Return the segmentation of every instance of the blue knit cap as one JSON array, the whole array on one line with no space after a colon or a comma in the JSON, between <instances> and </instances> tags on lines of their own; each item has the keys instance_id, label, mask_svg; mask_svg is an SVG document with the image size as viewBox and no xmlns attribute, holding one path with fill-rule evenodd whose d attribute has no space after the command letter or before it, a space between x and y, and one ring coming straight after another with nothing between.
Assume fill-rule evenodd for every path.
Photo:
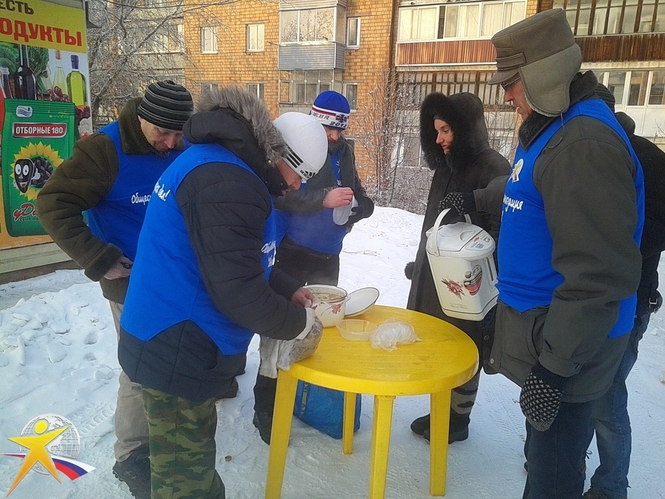
<instances>
[{"instance_id":1,"label":"blue knit cap","mask_svg":"<svg viewBox=\"0 0 665 499\"><path fill-rule=\"evenodd\" d=\"M310 115L314 116L322 125L344 131L347 127L350 114L350 106L348 100L341 94L335 91L325 91L317 96L310 111Z\"/></svg>"}]
</instances>

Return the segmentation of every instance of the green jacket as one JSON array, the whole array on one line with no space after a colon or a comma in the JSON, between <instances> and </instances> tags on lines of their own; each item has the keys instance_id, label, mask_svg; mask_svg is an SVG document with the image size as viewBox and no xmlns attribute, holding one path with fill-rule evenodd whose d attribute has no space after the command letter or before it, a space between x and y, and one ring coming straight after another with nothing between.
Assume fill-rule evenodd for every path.
<instances>
[{"instance_id":1,"label":"green jacket","mask_svg":"<svg viewBox=\"0 0 665 499\"><path fill-rule=\"evenodd\" d=\"M114 143L108 135L97 132L76 142L73 154L58 167L42 189L37 198L37 212L40 221L48 233L62 250L84 269L85 275L92 280L100 282L104 296L111 301L123 304L129 280L128 278L108 280L103 277L122 255L122 251L117 246L106 243L92 234L83 217L83 212L95 206L110 192L116 180L119 170L118 157ZM146 140L141 130L136 111L141 98L135 98L128 102L122 110L118 119L123 151L128 154L158 154ZM185 142L181 142L176 149L183 149Z\"/></svg>"}]
</instances>

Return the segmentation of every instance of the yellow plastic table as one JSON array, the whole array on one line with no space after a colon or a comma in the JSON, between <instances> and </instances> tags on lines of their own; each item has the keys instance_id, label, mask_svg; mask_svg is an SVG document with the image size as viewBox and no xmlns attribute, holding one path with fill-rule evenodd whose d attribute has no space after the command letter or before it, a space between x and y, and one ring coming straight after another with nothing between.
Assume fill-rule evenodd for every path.
<instances>
[{"instance_id":1,"label":"yellow plastic table","mask_svg":"<svg viewBox=\"0 0 665 499\"><path fill-rule=\"evenodd\" d=\"M385 492L394 398L398 396L430 394L430 495L444 495L447 467L448 435L451 389L461 385L471 379L478 367L478 351L472 340L459 329L437 318L417 312L393 307L375 305L359 317L379 325L389 318L410 322L421 341L407 345L398 345L398 350L390 351L373 348L369 341L350 341L342 338L336 327L324 329L320 345L313 355L292 365L288 371L279 370L273 420L266 486L266 499L280 499L298 380L345 392L344 405L344 421L342 445L344 454L352 454L356 393L374 395L374 404L368 497L372 499L384 498Z\"/></svg>"}]
</instances>

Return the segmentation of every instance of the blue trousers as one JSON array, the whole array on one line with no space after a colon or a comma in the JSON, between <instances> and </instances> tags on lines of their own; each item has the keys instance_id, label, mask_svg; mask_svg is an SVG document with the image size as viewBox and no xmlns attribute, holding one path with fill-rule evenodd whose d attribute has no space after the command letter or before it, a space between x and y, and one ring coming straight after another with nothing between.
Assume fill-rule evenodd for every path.
<instances>
[{"instance_id":1,"label":"blue trousers","mask_svg":"<svg viewBox=\"0 0 665 499\"><path fill-rule=\"evenodd\" d=\"M526 433L525 452L528 470L523 499L580 499L584 490L585 477L584 468L586 452L593 435L589 432L594 401L580 403L568 403L562 402L558 414L550 428L543 432L536 430L527 422Z\"/></svg>"},{"instance_id":2,"label":"blue trousers","mask_svg":"<svg viewBox=\"0 0 665 499\"><path fill-rule=\"evenodd\" d=\"M628 480L627 476L629 469L631 449L631 429L627 407L628 395L625 382L638 356L638 344L647 328L651 313L636 317L635 324L630 334L630 339L620 365L610 388L604 396L595 401L592 414L593 425L590 432L595 430L600 464L596 469L591 479L591 487L604 493L611 499L623 499L627 498Z\"/></svg>"}]
</instances>

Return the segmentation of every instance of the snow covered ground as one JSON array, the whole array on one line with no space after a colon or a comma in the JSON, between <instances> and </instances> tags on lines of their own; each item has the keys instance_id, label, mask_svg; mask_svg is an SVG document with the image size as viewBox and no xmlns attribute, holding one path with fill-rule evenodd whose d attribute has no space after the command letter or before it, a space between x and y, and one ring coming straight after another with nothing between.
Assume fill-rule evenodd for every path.
<instances>
[{"instance_id":1,"label":"snow covered ground","mask_svg":"<svg viewBox=\"0 0 665 499\"><path fill-rule=\"evenodd\" d=\"M107 302L103 299L98 284L88 281L80 271L59 271L54 274L0 286L0 453L13 453L20 449L7 438L19 436L26 423L38 415L50 413L64 416L73 422L80 434L81 450L78 460L97 468L73 482L61 474L61 484L51 476L30 471L9 496L14 499L72 499L131 498L127 488L113 477L113 418L119 368L116 356L116 336ZM446 497L450 499L521 498L525 478L523 453L524 423L518 404L519 389L500 375L483 375L476 407L473 412L469 440L450 445ZM341 443L295 420L287 460L282 498L287 499L363 498L367 495L371 433L372 397L363 396L361 426L354 439L354 454L346 457L341 450ZM628 380L634 437L630 497L637 499L665 499L665 308L653 318L640 347L640 357ZM371 285L381 290L379 304L404 307L410 285L403 275L404 265L415 257L422 217L397 209L378 208L372 218L362 221L345 240L340 285L349 291ZM258 364L257 341L251 343L246 373L238 378L240 390L236 399L220 401L217 437L217 468L225 483L228 499L256 499L263 498L269 450L252 424L252 388ZM386 498L417 499L429 497L429 448L427 442L411 433L409 422L428 412L428 396L397 398L395 403ZM0 494L6 495L19 470L21 459L0 455ZM593 445L587 468L593 471L598 461Z\"/></svg>"}]
</instances>

